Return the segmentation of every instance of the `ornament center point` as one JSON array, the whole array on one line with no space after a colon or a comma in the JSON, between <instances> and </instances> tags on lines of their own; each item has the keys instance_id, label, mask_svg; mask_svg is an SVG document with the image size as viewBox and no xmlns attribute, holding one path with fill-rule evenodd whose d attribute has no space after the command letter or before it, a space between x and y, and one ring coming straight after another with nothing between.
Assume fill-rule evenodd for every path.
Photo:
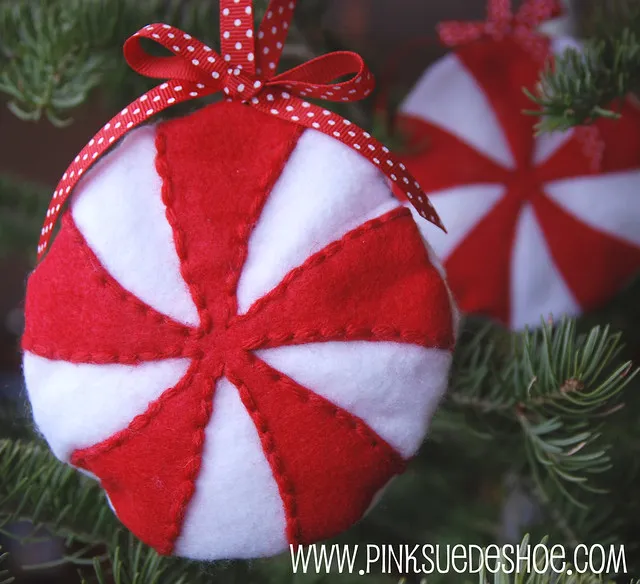
<instances>
[{"instance_id":1,"label":"ornament center point","mask_svg":"<svg viewBox=\"0 0 640 584\"><path fill-rule=\"evenodd\" d=\"M230 334L229 329L219 328L215 328L209 331L202 331L198 343L198 348L197 352L210 369L217 369L222 366L226 361L228 353L234 349L234 340Z\"/></svg>"},{"instance_id":2,"label":"ornament center point","mask_svg":"<svg viewBox=\"0 0 640 584\"><path fill-rule=\"evenodd\" d=\"M523 202L533 200L542 190L542 182L539 177L535 168L526 166L514 170L510 175L507 181L508 195Z\"/></svg>"}]
</instances>

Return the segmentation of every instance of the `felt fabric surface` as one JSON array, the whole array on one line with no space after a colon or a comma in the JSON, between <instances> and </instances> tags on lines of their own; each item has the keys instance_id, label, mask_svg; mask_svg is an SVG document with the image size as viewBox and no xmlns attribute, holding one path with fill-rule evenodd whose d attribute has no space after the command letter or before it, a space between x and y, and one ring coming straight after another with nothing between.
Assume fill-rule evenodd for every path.
<instances>
[{"instance_id":1,"label":"felt fabric surface","mask_svg":"<svg viewBox=\"0 0 640 584\"><path fill-rule=\"evenodd\" d=\"M306 260L304 264L291 271L276 288L256 302L246 314L238 317L236 325L252 347L270 347L307 342L321 342L343 340L398 341L450 350L454 342L451 312L446 284L430 262L408 209L398 208L355 229ZM332 283L331 288L324 285L328 281Z\"/></svg>"},{"instance_id":2,"label":"felt fabric surface","mask_svg":"<svg viewBox=\"0 0 640 584\"><path fill-rule=\"evenodd\" d=\"M129 293L106 271L87 244L75 225L70 215L66 214L62 219L60 231L44 262L39 264L28 280L25 307L26 317L22 345L25 350L49 359L83 363L108 364L134 364L150 360L186 357L183 340L191 333L189 328L158 312Z\"/></svg>"},{"instance_id":3,"label":"felt fabric surface","mask_svg":"<svg viewBox=\"0 0 640 584\"><path fill-rule=\"evenodd\" d=\"M540 325L541 319L576 314L599 307L621 289L640 270L640 203L632 195L640 186L640 110L625 102L622 121L600 120L595 124L605 148L599 172L594 169L583 139L576 130L534 137L535 116L522 115L523 110L532 108L521 87L535 88L541 67L509 37L501 41L484 40L460 47L428 68L402 105L398 117L399 126L410 138L411 146L404 160L431 198L450 235L444 235L424 222L417 223L443 262L452 291L463 312L486 314L515 329ZM551 44L554 50L566 44L560 38Z\"/></svg>"},{"instance_id":4,"label":"felt fabric surface","mask_svg":"<svg viewBox=\"0 0 640 584\"><path fill-rule=\"evenodd\" d=\"M479 151L494 163L503 167L513 168L515 164L510 148L500 127L496 113L476 78L466 72L464 63L454 52L436 61L421 78L402 104L401 111L403 116L414 117L434 125L449 135L461 140L471 147L473 151ZM467 97L473 96L474 100Z\"/></svg>"},{"instance_id":5,"label":"felt fabric surface","mask_svg":"<svg viewBox=\"0 0 640 584\"><path fill-rule=\"evenodd\" d=\"M100 478L102 486L106 490L120 520L140 539L162 554L171 554L180 532L186 509L194 493L196 479L200 469L202 447L204 442L204 430L211 414L215 384L209 371L202 371L201 362L194 360L185 376L174 386L149 405L145 412L131 420L129 424L106 440L89 447L75 450L71 459L72 464L88 470Z\"/></svg>"},{"instance_id":6,"label":"felt fabric surface","mask_svg":"<svg viewBox=\"0 0 640 584\"><path fill-rule=\"evenodd\" d=\"M541 315L554 313L561 306L564 314L571 316L580 314L580 306L558 271L543 232L536 220L533 207L528 203L521 211L517 220L515 242L511 260L512 316L512 325L518 329L527 325L528 312L531 305L536 306Z\"/></svg>"},{"instance_id":7,"label":"felt fabric surface","mask_svg":"<svg viewBox=\"0 0 640 584\"><path fill-rule=\"evenodd\" d=\"M396 452L361 421L320 396L245 353L238 356L231 379L239 389L242 400L259 430L265 451L279 486L287 515L287 534L290 542L307 544L335 536L349 527L363 515L375 495L392 476L404 471L404 461Z\"/></svg>"},{"instance_id":8,"label":"felt fabric surface","mask_svg":"<svg viewBox=\"0 0 640 584\"><path fill-rule=\"evenodd\" d=\"M276 481L263 451L258 431L242 402L237 388L222 376L217 383L213 404L213 412L205 432L205 444L202 455L202 466L198 480L198 485L186 514L180 535L176 543L175 554L196 559L209 559L213 549L218 557L243 557L247 558L277 554L287 547L285 514Z\"/></svg>"},{"instance_id":9,"label":"felt fabric surface","mask_svg":"<svg viewBox=\"0 0 640 584\"><path fill-rule=\"evenodd\" d=\"M344 531L366 511L378 491L401 470L424 436L431 414L445 388L458 317L439 266L433 262L409 211L393 198L381 174L343 152L344 145L239 104L221 102L186 117L135 132L104 163L95 179L88 175L47 256L29 278L24 350L51 361L46 379L38 377L34 392L53 397L62 383L78 388L94 369L98 379L106 367L130 367L88 385L74 412L87 419L63 431L66 401L53 404L48 414L34 408L35 419L51 444L63 443L72 463L98 477L122 523L159 552L209 560L273 555L292 543L309 543ZM129 201L136 193L115 197L117 211L109 208L109 177L122 167L130 173L127 152L135 152L148 182L131 177L145 203ZM156 249L155 269L161 270L166 256L168 272L147 290L137 274L121 274L148 260L149 249ZM113 418L92 433L81 430L92 422L112 385L120 383L104 411ZM138 370L151 372L136 395L127 396L127 383L138 383ZM92 202L110 219L99 230ZM313 375L300 378L300 365L314 363ZM146 154L152 130L156 152L153 160ZM279 358L284 372L264 360ZM161 368L171 368L160 389ZM109 413L131 399L114 417ZM165 246L167 227L173 246ZM144 239L161 242L149 248ZM125 188L120 176L112 184Z\"/></svg>"},{"instance_id":10,"label":"felt fabric surface","mask_svg":"<svg viewBox=\"0 0 640 584\"><path fill-rule=\"evenodd\" d=\"M72 215L76 225L102 265L125 289L151 307L181 323L196 327L198 323L198 314L188 289L180 274L180 265L173 241L173 234L165 218L166 209L161 198L161 180L155 168L156 148L156 131L154 127L144 127L124 138L122 145L97 163L78 186L72 199Z\"/></svg>"},{"instance_id":11,"label":"felt fabric surface","mask_svg":"<svg viewBox=\"0 0 640 584\"><path fill-rule=\"evenodd\" d=\"M309 257L357 226L398 206L398 202L391 194L384 178L368 161L346 146L315 130L307 130L301 137L286 164L267 201L257 224L250 237L247 257L239 283L237 294L240 314L247 312L251 304L274 288L285 275Z\"/></svg>"},{"instance_id":12,"label":"felt fabric surface","mask_svg":"<svg viewBox=\"0 0 640 584\"><path fill-rule=\"evenodd\" d=\"M452 355L449 351L385 342L354 341L349 343L331 342L287 346L257 351L256 354L272 368L286 375L294 381L358 417L406 459L414 455L422 442L421 435L426 420L430 419L445 389Z\"/></svg>"},{"instance_id":13,"label":"felt fabric surface","mask_svg":"<svg viewBox=\"0 0 640 584\"><path fill-rule=\"evenodd\" d=\"M186 359L171 359L144 362L137 365L76 363L60 360L50 360L26 351L24 358L24 374L30 402L40 430L47 439L52 450L59 459L68 462L73 451L105 440L128 424L136 416L145 412L149 403L157 399L168 389L174 386L186 373L190 362Z\"/></svg>"}]
</instances>

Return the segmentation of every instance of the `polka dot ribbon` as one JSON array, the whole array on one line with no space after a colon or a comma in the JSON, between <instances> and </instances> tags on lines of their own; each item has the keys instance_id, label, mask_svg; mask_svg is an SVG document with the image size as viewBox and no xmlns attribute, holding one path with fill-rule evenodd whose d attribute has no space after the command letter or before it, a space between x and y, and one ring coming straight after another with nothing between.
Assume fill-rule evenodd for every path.
<instances>
[{"instance_id":1,"label":"polka dot ribbon","mask_svg":"<svg viewBox=\"0 0 640 584\"><path fill-rule=\"evenodd\" d=\"M488 37L498 41L510 35L519 43L521 47L537 60L544 61L549 55L549 39L538 32L538 27L544 22L562 14L562 6L559 0L525 0L518 12L514 15L511 6L511 0L488 0L487 20L478 22L447 21L438 25L438 32L441 42L447 46L454 47ZM591 171L595 173L600 172L604 151L604 144L599 130L594 126L574 128L575 138L581 143L583 152L590 162Z\"/></svg>"},{"instance_id":2,"label":"polka dot ribbon","mask_svg":"<svg viewBox=\"0 0 640 584\"><path fill-rule=\"evenodd\" d=\"M537 32L538 26L546 20L558 16L562 13L562 7L559 0L525 0L518 12L514 15L511 8L511 0L488 0L487 21L473 22L447 21L438 25L438 33L441 40L446 46L456 46L469 43L484 37L488 37L499 40L507 36L513 36L530 54L543 61L548 54L548 40Z\"/></svg>"},{"instance_id":3,"label":"polka dot ribbon","mask_svg":"<svg viewBox=\"0 0 640 584\"><path fill-rule=\"evenodd\" d=\"M256 36L254 32L252 0L220 0L221 55L185 32L165 24L153 24L143 28L125 42L124 56L133 69L142 75L168 80L137 99L107 123L81 151L64 174L54 193L47 212L38 247L38 261L44 256L63 205L82 176L112 145L129 131L171 105L223 91L228 100L240 102L266 113L322 132L354 149L375 165L402 190L421 216L444 230L442 223L419 184L402 163L396 160L387 148L362 129L333 112L309 102L306 98L336 102L350 102L365 98L373 92L374 80L359 54L344 51L323 55L279 75L275 75L295 6L295 0L271 0ZM174 56L156 57L145 52L140 43L142 38L153 40L170 51Z\"/></svg>"}]
</instances>

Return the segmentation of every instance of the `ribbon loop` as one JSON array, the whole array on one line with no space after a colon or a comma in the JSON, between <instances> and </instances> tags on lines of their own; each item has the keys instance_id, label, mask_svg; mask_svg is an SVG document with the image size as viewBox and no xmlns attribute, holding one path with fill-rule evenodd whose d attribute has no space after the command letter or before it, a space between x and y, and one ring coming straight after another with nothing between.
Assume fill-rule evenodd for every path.
<instances>
[{"instance_id":1,"label":"ribbon loop","mask_svg":"<svg viewBox=\"0 0 640 584\"><path fill-rule=\"evenodd\" d=\"M295 89L301 97L310 97L334 102L345 101L356 101L366 97L372 93L375 83L372 75L361 57L355 53L346 51L341 51L318 57L270 80L269 85L276 83L288 89ZM349 75L353 76L344 82L339 79Z\"/></svg>"},{"instance_id":2,"label":"ribbon loop","mask_svg":"<svg viewBox=\"0 0 640 584\"><path fill-rule=\"evenodd\" d=\"M335 113L308 102L306 98L338 102L350 102L365 98L373 92L374 80L361 57L355 53L344 51L321 56L279 75L275 75L295 6L295 0L271 0L256 39L253 30L253 8L251 0L220 0L221 16L222 55L185 32L166 24L151 24L140 30L125 42L124 55L130 66L141 75L168 80L135 101L106 124L80 153L69 167L57 187L49 207L38 247L38 259L43 257L62 208L81 176L118 140L128 132L160 112L175 104L222 91L231 100L246 104L268 114L327 134L363 155L403 192L422 217L444 229L430 202L406 167L395 159L389 150L369 134ZM169 57L152 56L141 45L141 38L151 39L174 54Z\"/></svg>"},{"instance_id":3,"label":"ribbon loop","mask_svg":"<svg viewBox=\"0 0 640 584\"><path fill-rule=\"evenodd\" d=\"M218 85L215 81L225 76L229 67L214 50L185 32L165 24L156 23L147 26L137 32L125 42L123 49L124 57L131 68L142 75L155 78L166 79L172 79ZM148 38L173 53L174 57L160 57L151 55L144 50L140 42L140 38Z\"/></svg>"}]
</instances>

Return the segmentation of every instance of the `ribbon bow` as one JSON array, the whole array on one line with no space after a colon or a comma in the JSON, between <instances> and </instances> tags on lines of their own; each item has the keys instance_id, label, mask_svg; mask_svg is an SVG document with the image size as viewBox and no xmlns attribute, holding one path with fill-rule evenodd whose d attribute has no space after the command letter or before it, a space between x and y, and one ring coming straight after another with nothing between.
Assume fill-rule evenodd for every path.
<instances>
[{"instance_id":1,"label":"ribbon bow","mask_svg":"<svg viewBox=\"0 0 640 584\"><path fill-rule=\"evenodd\" d=\"M511 0L489 0L487 11L487 21L471 22L450 21L441 23L438 27L438 33L442 42L447 46L456 46L475 41L483 37L488 37L498 40L510 35L528 52L538 59L544 60L548 53L548 40L537 32L539 25L551 18L558 16L562 13L562 7L559 0L526 0L517 13L513 14L511 7Z\"/></svg>"},{"instance_id":2,"label":"ribbon bow","mask_svg":"<svg viewBox=\"0 0 640 584\"><path fill-rule=\"evenodd\" d=\"M308 102L306 98L339 102L357 101L370 95L374 86L374 79L360 56L352 52L341 51L321 56L279 75L275 75L297 0L271 0L256 37L254 33L252 0L220 0L221 55L188 34L166 24L153 24L145 27L128 39L124 46L124 55L129 65L140 74L168 80L140 97L106 124L78 155L63 176L55 191L47 213L38 248L38 259L42 258L47 249L55 223L66 200L81 177L110 146L132 129L171 105L223 91L228 100L238 101L263 112L322 132L354 149L376 165L405 195L422 216L444 230L439 218L419 184L408 172L405 166L394 158L389 150L365 131L333 112ZM141 38L151 39L173 53L172 57L154 57L145 52L140 43ZM350 75L346 81L334 81Z\"/></svg>"}]
</instances>

